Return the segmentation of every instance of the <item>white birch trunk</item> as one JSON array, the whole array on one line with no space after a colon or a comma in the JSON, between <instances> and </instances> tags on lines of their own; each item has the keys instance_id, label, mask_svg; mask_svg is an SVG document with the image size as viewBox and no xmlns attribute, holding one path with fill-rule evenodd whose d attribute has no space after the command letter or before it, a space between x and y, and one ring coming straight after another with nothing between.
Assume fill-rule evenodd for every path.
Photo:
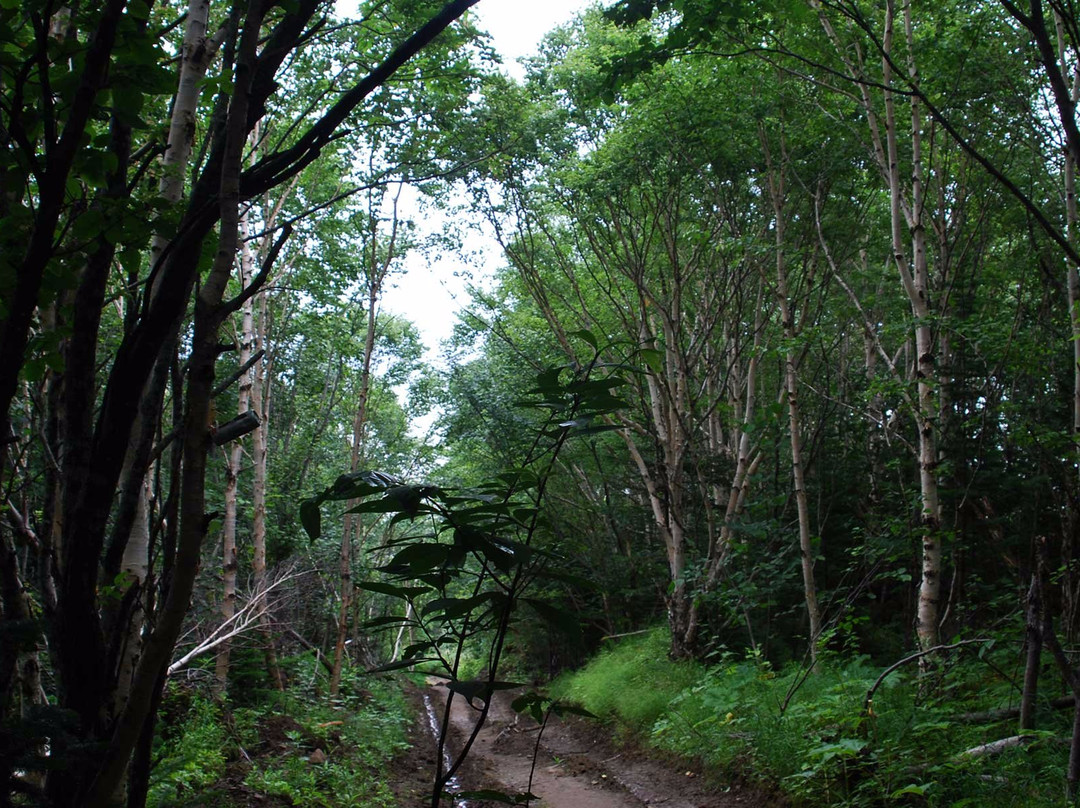
<instances>
[{"instance_id":1,"label":"white birch trunk","mask_svg":"<svg viewBox=\"0 0 1080 808\"><path fill-rule=\"evenodd\" d=\"M786 220L784 211L786 192L783 163L778 168L772 164L766 137L762 130L761 139L769 166L769 187L775 218L774 230L776 253L776 295L786 347L784 353L784 382L788 408L793 485L798 517L800 561L809 626L811 665L816 666L818 654L818 643L821 633L821 616L816 594L814 571L815 553L812 542L802 454L798 375L798 367L795 346L797 330L789 294L785 248Z\"/></svg>"},{"instance_id":2,"label":"white birch trunk","mask_svg":"<svg viewBox=\"0 0 1080 808\"><path fill-rule=\"evenodd\" d=\"M285 683L277 659L271 627L271 618L268 597L269 585L267 561L266 500L268 461L267 451L270 416L271 379L266 355L254 365L251 404L259 419L259 425L252 433L253 480L252 485L252 520L253 576L257 598L256 609L259 615L259 622L268 674L274 687L284 691ZM267 293L263 292L256 296L258 304L257 324L253 349L265 351L269 337L269 303Z\"/></svg>"},{"instance_id":3,"label":"white birch trunk","mask_svg":"<svg viewBox=\"0 0 1080 808\"><path fill-rule=\"evenodd\" d=\"M1067 282L1066 287L1069 310L1071 345L1073 357L1072 431L1074 445L1074 453L1080 455L1080 276L1077 267L1066 259ZM1077 614L1080 609L1074 557L1075 546L1063 548L1063 559L1065 566L1065 584L1063 588L1063 621L1067 634L1071 639L1076 630ZM1080 244L1080 213L1078 209L1076 186L1077 158L1072 148L1065 149L1065 191L1068 240L1074 245ZM1070 95L1074 108L1080 98L1080 60L1070 70L1067 58L1066 40L1060 15L1055 11L1054 17L1058 43L1058 57L1063 75L1071 75Z\"/></svg>"},{"instance_id":4,"label":"white birch trunk","mask_svg":"<svg viewBox=\"0 0 1080 808\"><path fill-rule=\"evenodd\" d=\"M229 622L236 613L238 558L236 533L238 512L238 479L243 457L243 441L239 438L228 445L222 538L223 556L222 567L223 598L221 611L223 622ZM252 300L247 300L242 307L238 359L239 364L242 368L252 356L254 336L254 322ZM246 288L254 274L254 260L247 238L250 233L250 223L246 213L241 217L240 226L242 235L239 271L241 288ZM219 695L226 691L230 660L231 644L226 641L219 646L215 663L215 687ZM250 369L244 373L238 383L237 398L237 414L249 412L252 389L252 377Z\"/></svg>"}]
</instances>

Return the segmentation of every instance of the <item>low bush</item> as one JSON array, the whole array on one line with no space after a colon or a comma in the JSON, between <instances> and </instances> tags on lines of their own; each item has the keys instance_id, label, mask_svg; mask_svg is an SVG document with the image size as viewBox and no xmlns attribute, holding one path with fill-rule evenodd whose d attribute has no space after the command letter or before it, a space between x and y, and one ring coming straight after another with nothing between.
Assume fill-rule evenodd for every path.
<instances>
[{"instance_id":1,"label":"low bush","mask_svg":"<svg viewBox=\"0 0 1080 808\"><path fill-rule=\"evenodd\" d=\"M164 714L174 720L163 721L155 747L156 764L151 781L147 804L151 807L182 804L185 798L201 791L220 778L226 767L227 732L222 721L221 707L211 698L198 692L183 691L171 685L166 693Z\"/></svg>"}]
</instances>

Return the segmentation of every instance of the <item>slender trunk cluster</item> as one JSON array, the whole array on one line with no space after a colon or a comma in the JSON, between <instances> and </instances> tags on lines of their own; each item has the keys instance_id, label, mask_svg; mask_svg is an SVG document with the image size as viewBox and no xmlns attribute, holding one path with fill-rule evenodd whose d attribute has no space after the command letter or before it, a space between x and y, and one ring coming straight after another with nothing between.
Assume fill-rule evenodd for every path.
<instances>
[{"instance_id":1,"label":"slender trunk cluster","mask_svg":"<svg viewBox=\"0 0 1080 808\"><path fill-rule=\"evenodd\" d=\"M144 79L146 58L166 58L146 9L115 1L71 9L45 20L36 5L7 15L21 67L4 62L0 85L4 97L3 156L0 160L0 219L19 223L0 234L0 485L6 496L0 570L3 622L19 620L27 562L11 550L36 546L33 564L48 629L56 705L71 717L70 735L52 737L49 756L66 764L49 769L43 798L56 805L100 806L124 799L124 781L134 784L127 799L136 806L145 796L154 713L191 598L209 523L205 492L214 423L215 374L221 326L264 285L292 227L270 234L249 285L231 300L225 292L238 254L241 204L294 178L340 135L341 124L390 76L462 15L477 0L452 0L400 40L383 60L329 105L324 114L299 121L295 138L245 169L244 148L249 133L271 104L283 65L312 36L318 2L303 0L284 9L261 2L226 7L219 33L208 37L209 3L189 4L167 143L161 155L152 141L134 142L157 127L134 125L141 111L166 106L166 99L132 103L161 92ZM10 684L18 669L26 687L36 682L27 652L0 649L0 684ZM208 68L220 55L222 83L213 119L196 121L206 102ZM25 448L41 440L44 471L22 469ZM162 170L158 196L145 193L145 179L156 163ZM39 485L48 493L30 508L17 499ZM61 48L51 37L78 39L77 50ZM197 160L191 158L196 135L207 138ZM33 397L40 405L28 420L22 404ZM172 422L161 413L167 399L175 403ZM204 259L213 240L217 249L208 272ZM38 377L34 366L44 355L50 366ZM27 425L41 417L42 435ZM118 316L105 321L115 300Z\"/></svg>"},{"instance_id":2,"label":"slender trunk cluster","mask_svg":"<svg viewBox=\"0 0 1080 808\"><path fill-rule=\"evenodd\" d=\"M239 478L244 455L244 445L239 439L226 445L227 456L222 531L222 575L223 591L221 615L223 624L231 621L236 615L238 563L237 536ZM241 307L241 322L238 335L237 356L241 369L248 367L254 347L254 328L253 301L249 299ZM254 274L254 259L247 240L251 230L247 214L241 217L242 244L239 265L239 284L241 289L247 288ZM216 690L223 695L227 686L231 643L225 642L218 649L215 666ZM237 390L237 413L242 414L252 410L253 379L248 369L239 378ZM256 417L262 414L255 409Z\"/></svg>"},{"instance_id":3,"label":"slender trunk cluster","mask_svg":"<svg viewBox=\"0 0 1080 808\"><path fill-rule=\"evenodd\" d=\"M377 333L377 311L384 283L396 256L398 229L397 206L401 191L401 186L393 199L390 231L384 246L381 238L377 205L381 203L381 194L370 202L368 214L370 225L365 265L366 299L366 322L362 364L353 426L350 465L351 472L359 472L364 452L364 441L367 428L373 355ZM339 604L332 670L329 688L331 697L338 696L353 603L352 554L354 538L361 535L359 517L347 511L344 520L339 558Z\"/></svg>"},{"instance_id":4,"label":"slender trunk cluster","mask_svg":"<svg viewBox=\"0 0 1080 808\"><path fill-rule=\"evenodd\" d=\"M759 126L759 135L769 168L769 193L775 217L774 230L776 258L776 278L775 293L785 346L783 357L783 388L787 401L789 439L794 493L798 520L800 563L809 629L809 644L811 663L816 665L822 628L814 569L816 550L813 545L803 454L802 420L800 408L797 339L799 335L788 279L788 270L786 232L786 154L781 129L780 166L774 165L766 133Z\"/></svg>"}]
</instances>

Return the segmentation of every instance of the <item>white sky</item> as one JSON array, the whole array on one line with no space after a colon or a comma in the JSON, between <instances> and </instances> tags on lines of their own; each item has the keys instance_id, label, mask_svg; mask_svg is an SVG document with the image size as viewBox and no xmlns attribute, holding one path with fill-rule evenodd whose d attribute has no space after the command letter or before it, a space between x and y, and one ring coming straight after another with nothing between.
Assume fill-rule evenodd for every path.
<instances>
[{"instance_id":1,"label":"white sky","mask_svg":"<svg viewBox=\"0 0 1080 808\"><path fill-rule=\"evenodd\" d=\"M387 289L383 298L383 313L402 315L417 325L427 346L429 359L435 359L440 341L449 337L457 320L457 312L467 303L466 280L461 274L464 269L472 270L474 279L493 272L502 262L501 254L493 239L484 240L478 233L466 246L479 255L481 266L466 267L464 259L451 253L437 257L414 255L407 259L407 273L394 279L393 286ZM475 8L480 26L491 33L493 45L503 58L504 71L521 80L523 71L517 61L520 57L533 55L545 34L591 4L594 0L481 0ZM415 214L403 196L400 212L406 217ZM429 221L433 230L442 224L433 217Z\"/></svg>"},{"instance_id":2,"label":"white sky","mask_svg":"<svg viewBox=\"0 0 1080 808\"><path fill-rule=\"evenodd\" d=\"M475 8L481 26L492 35L494 46L502 56L508 73L519 78L524 75L515 62L519 57L533 55L543 36L557 26L569 20L577 13L592 4L592 0L481 0Z\"/></svg>"}]
</instances>

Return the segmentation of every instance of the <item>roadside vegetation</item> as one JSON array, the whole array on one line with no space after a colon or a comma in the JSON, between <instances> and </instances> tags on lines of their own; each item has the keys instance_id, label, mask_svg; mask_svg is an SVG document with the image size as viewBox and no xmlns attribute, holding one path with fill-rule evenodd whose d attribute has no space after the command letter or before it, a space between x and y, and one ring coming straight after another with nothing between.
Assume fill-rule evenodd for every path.
<instances>
[{"instance_id":1,"label":"roadside vegetation","mask_svg":"<svg viewBox=\"0 0 1080 808\"><path fill-rule=\"evenodd\" d=\"M152 775L148 801L150 808L178 808L214 804L220 808L245 808L252 805L333 808L362 805L366 808L397 808L392 786L391 764L415 742L431 744L432 738L411 739L408 730L414 723L414 708L403 695L402 683L378 676L347 676L338 699L327 700L328 675L311 667L311 658L288 659L286 666L295 676L295 684L284 691L232 693L227 701L217 701L194 683L172 682L168 688L162 707L163 718L155 746L156 765Z\"/></svg>"},{"instance_id":2,"label":"roadside vegetation","mask_svg":"<svg viewBox=\"0 0 1080 808\"><path fill-rule=\"evenodd\" d=\"M813 673L793 661L776 669L763 657L719 650L702 662L669 660L666 629L656 629L643 636L612 641L580 670L562 675L551 684L552 695L579 704L610 722L626 743L639 744L682 760L713 780L717 788L749 780L785 797L795 806L990 806L1010 808L1062 805L1063 786L1060 773L1067 763L1071 713L1044 703L1039 710L1040 730L1026 733L1023 741L998 750L992 743L1014 735L1019 695L1014 679L1018 664L1016 650L985 643L943 661L928 680L911 667L898 669L879 683L883 668L864 656L823 653ZM869 711L865 701L873 688L874 696Z\"/></svg>"}]
</instances>

